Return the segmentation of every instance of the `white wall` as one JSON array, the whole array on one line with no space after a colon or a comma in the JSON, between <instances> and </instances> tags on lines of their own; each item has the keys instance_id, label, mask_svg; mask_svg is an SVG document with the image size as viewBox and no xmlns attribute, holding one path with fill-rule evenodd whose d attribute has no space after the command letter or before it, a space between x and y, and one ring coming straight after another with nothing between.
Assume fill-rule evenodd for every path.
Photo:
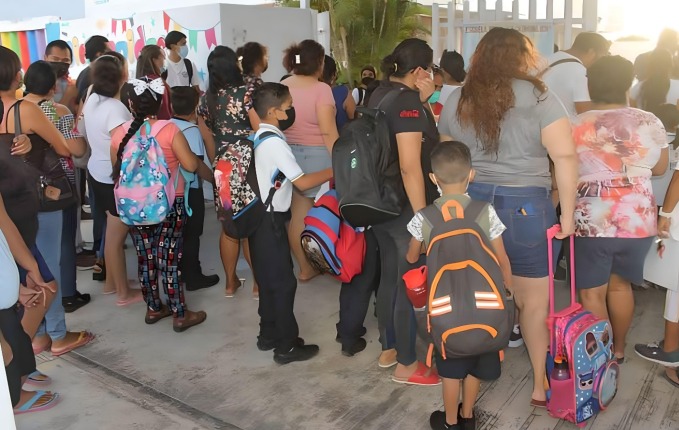
<instances>
[{"instance_id":1,"label":"white wall","mask_svg":"<svg viewBox=\"0 0 679 430\"><path fill-rule=\"evenodd\" d=\"M317 39L317 12L309 9L275 8L253 8L245 6L227 5L221 5L221 14L222 44L235 50L238 47L249 41L256 41L268 47L269 51L269 68L262 78L266 81L273 81L278 82L283 75L287 73L282 64L283 50L293 43L308 39Z\"/></svg>"}]
</instances>

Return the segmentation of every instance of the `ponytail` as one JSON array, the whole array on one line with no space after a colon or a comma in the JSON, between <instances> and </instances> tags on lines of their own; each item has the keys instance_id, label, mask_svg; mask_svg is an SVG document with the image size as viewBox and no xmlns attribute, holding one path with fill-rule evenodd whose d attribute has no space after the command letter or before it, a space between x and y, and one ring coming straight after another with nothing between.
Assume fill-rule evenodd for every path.
<instances>
[{"instance_id":1,"label":"ponytail","mask_svg":"<svg viewBox=\"0 0 679 430\"><path fill-rule=\"evenodd\" d=\"M163 98L161 94L156 93L148 87L145 91L138 95L133 90L129 91L129 98L132 104L134 118L126 134L123 138L119 145L115 162L111 176L115 183L119 178L122 162L122 158L125 147L132 138L146 121L147 117L157 115ZM153 80L146 76L140 79L148 83Z\"/></svg>"},{"instance_id":2,"label":"ponytail","mask_svg":"<svg viewBox=\"0 0 679 430\"><path fill-rule=\"evenodd\" d=\"M382 61L381 68L386 78L392 77L402 78L412 71L419 67L426 69L432 65L433 59L433 49L423 40L415 38L406 39L399 43L391 54L386 56Z\"/></svg>"}]
</instances>

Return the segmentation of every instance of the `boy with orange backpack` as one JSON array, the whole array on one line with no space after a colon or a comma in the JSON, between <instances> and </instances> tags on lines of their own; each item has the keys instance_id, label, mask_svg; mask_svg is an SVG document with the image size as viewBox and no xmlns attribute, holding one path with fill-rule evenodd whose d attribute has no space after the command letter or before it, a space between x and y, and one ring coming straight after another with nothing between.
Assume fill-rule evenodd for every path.
<instances>
[{"instance_id":1,"label":"boy with orange backpack","mask_svg":"<svg viewBox=\"0 0 679 430\"><path fill-rule=\"evenodd\" d=\"M494 380L500 377L500 353L507 345L513 326L514 306L508 300L506 288L510 288L511 269L501 236L506 229L491 205L472 200L465 192L474 175L469 148L461 142L440 142L431 153L432 173L430 177L442 196L431 205L415 214L407 228L413 237L406 259L412 264L419 260L423 245L427 255L427 278L429 291L426 302L428 332L432 339L430 355L435 344L437 370L442 379L444 410L431 413L430 424L432 429L475 429L474 405L480 389L480 380ZM463 404L458 405L461 384Z\"/></svg>"}]
</instances>

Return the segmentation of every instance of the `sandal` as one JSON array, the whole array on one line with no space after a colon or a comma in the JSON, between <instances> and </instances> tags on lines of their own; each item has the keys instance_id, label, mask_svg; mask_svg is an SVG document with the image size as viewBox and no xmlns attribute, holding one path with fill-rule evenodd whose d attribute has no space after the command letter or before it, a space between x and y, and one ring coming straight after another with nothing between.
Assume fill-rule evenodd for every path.
<instances>
[{"instance_id":1,"label":"sandal","mask_svg":"<svg viewBox=\"0 0 679 430\"><path fill-rule=\"evenodd\" d=\"M245 278L240 278L238 279L239 281L238 286L234 289L230 291L227 287L225 290L225 297L227 298L231 298L235 297L236 292L242 287L246 280Z\"/></svg>"},{"instance_id":2,"label":"sandal","mask_svg":"<svg viewBox=\"0 0 679 430\"><path fill-rule=\"evenodd\" d=\"M116 305L120 307L124 307L133 304L138 303L144 301L144 299L143 294L139 294L124 300L118 300L116 301Z\"/></svg>"},{"instance_id":3,"label":"sandal","mask_svg":"<svg viewBox=\"0 0 679 430\"><path fill-rule=\"evenodd\" d=\"M145 320L145 323L150 325L156 323L162 319L172 315L172 311L170 310L168 306L162 305L160 311L154 311L150 309L147 309Z\"/></svg>"},{"instance_id":4,"label":"sandal","mask_svg":"<svg viewBox=\"0 0 679 430\"><path fill-rule=\"evenodd\" d=\"M26 413L42 411L50 409L55 406L58 402L59 398L59 394L48 391L39 390L35 392L34 396L27 402L19 408L14 410L14 414L17 415ZM45 403L39 406L34 406L37 402L45 396L49 396L49 400Z\"/></svg>"},{"instance_id":5,"label":"sandal","mask_svg":"<svg viewBox=\"0 0 679 430\"><path fill-rule=\"evenodd\" d=\"M542 408L546 408L547 403L546 400L539 400L531 399L530 405L531 407Z\"/></svg>"},{"instance_id":6,"label":"sandal","mask_svg":"<svg viewBox=\"0 0 679 430\"><path fill-rule=\"evenodd\" d=\"M34 339L32 343L32 348L35 356L36 355L40 354L50 349L52 345L52 341L46 334L45 337L47 337L47 342L42 345L36 344L36 339Z\"/></svg>"},{"instance_id":7,"label":"sandal","mask_svg":"<svg viewBox=\"0 0 679 430\"><path fill-rule=\"evenodd\" d=\"M37 370L32 373L28 375L26 383L33 385L40 386L44 386L49 385L52 381L50 377Z\"/></svg>"},{"instance_id":8,"label":"sandal","mask_svg":"<svg viewBox=\"0 0 679 430\"><path fill-rule=\"evenodd\" d=\"M679 388L679 382L674 381L673 379L668 376L666 372L664 372L663 375L664 378L672 385L677 388Z\"/></svg>"},{"instance_id":9,"label":"sandal","mask_svg":"<svg viewBox=\"0 0 679 430\"><path fill-rule=\"evenodd\" d=\"M51 350L52 356L58 357L62 355L72 351L78 348L86 345L94 339L94 336L91 332L83 331L79 333L78 340L70 345L56 351L53 347Z\"/></svg>"},{"instance_id":10,"label":"sandal","mask_svg":"<svg viewBox=\"0 0 679 430\"><path fill-rule=\"evenodd\" d=\"M392 381L399 383L410 385L431 386L441 385L441 380L439 376L435 370L429 368L421 362L418 362L417 370L408 378L399 378L395 376L392 376ZM426 374L430 371L429 375Z\"/></svg>"}]
</instances>

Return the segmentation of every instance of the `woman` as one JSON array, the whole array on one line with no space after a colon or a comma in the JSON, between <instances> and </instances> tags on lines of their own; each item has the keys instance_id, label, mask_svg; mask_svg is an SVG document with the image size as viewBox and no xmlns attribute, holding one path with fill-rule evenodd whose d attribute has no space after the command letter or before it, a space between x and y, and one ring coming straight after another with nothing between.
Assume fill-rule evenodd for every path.
<instances>
[{"instance_id":1,"label":"woman","mask_svg":"<svg viewBox=\"0 0 679 430\"><path fill-rule=\"evenodd\" d=\"M248 137L253 131L249 119L254 110L247 108L252 105L250 98L246 97L248 89L244 82L237 56L233 50L224 46L218 46L211 53L208 58L209 87L207 92L202 98L198 109L199 119L198 125L205 143L206 152L211 160L215 160L215 154L221 154L226 150L229 144ZM220 238L220 253L226 276L225 296L232 298L242 283L236 273L236 267L240 251L240 245L239 241L229 238L222 230ZM245 257L251 267L247 241L243 241ZM258 299L258 289L256 283L253 283L253 298ZM215 197L215 203L220 200Z\"/></svg>"},{"instance_id":2,"label":"woman","mask_svg":"<svg viewBox=\"0 0 679 430\"><path fill-rule=\"evenodd\" d=\"M439 104L444 105L450 95L456 89L462 85L466 77L464 58L456 51L449 51L445 50L441 56L440 65L440 69L443 74L443 85L438 102Z\"/></svg>"},{"instance_id":3,"label":"woman","mask_svg":"<svg viewBox=\"0 0 679 430\"><path fill-rule=\"evenodd\" d=\"M588 86L594 109L578 116L573 133L580 161L577 204L575 212L576 230L575 250L576 280L583 306L599 317L611 321L615 356L620 364L624 361L626 336L632 321L634 310L634 300L631 283L639 284L643 283L643 269L645 258L657 233L657 209L650 176L664 174L668 165L668 146L663 125L655 115L627 106L627 92L634 79L634 68L632 63L618 55L597 60L588 70Z\"/></svg>"},{"instance_id":4,"label":"woman","mask_svg":"<svg viewBox=\"0 0 679 430\"><path fill-rule=\"evenodd\" d=\"M147 76L154 78L161 76L164 70L164 66L166 57L163 49L156 45L148 45L143 47L137 59L137 63L135 77L138 79ZM172 112L169 87L164 81L165 91L162 96L162 102L157 117L161 120L168 120L172 118Z\"/></svg>"},{"instance_id":5,"label":"woman","mask_svg":"<svg viewBox=\"0 0 679 430\"><path fill-rule=\"evenodd\" d=\"M252 107L252 96L256 90L263 84L262 75L268 68L268 48L256 42L249 42L237 49L236 54L240 62L243 75L243 80L247 88L246 95L248 114L253 131L257 131L259 127L259 119Z\"/></svg>"},{"instance_id":6,"label":"woman","mask_svg":"<svg viewBox=\"0 0 679 430\"><path fill-rule=\"evenodd\" d=\"M295 109L295 117L293 125L285 131L286 139L299 165L305 173L311 173L331 167L331 150L338 137L335 102L331 89L328 84L319 81L322 75L325 56L324 47L312 40L305 40L300 43L290 46L285 52L283 63L292 76L281 82L289 87ZM299 266L298 281L306 282L319 275L307 261L299 239L304 227L304 219L321 187L316 187L303 193L294 190L291 209L291 219L288 232L291 250Z\"/></svg>"},{"instance_id":7,"label":"woman","mask_svg":"<svg viewBox=\"0 0 679 430\"><path fill-rule=\"evenodd\" d=\"M333 96L335 102L336 116L336 127L339 132L348 121L354 119L356 105L348 87L344 85L335 85L338 76L336 61L331 57L325 54L325 59L322 80L331 87Z\"/></svg>"},{"instance_id":8,"label":"woman","mask_svg":"<svg viewBox=\"0 0 679 430\"><path fill-rule=\"evenodd\" d=\"M58 286L36 244L36 238L39 226L38 218L39 202L37 191L37 176L30 164L37 165L44 150L51 145L61 155L67 156L72 149L58 130L47 118L37 105L27 102L21 102L16 99L16 90L21 87L23 80L19 58L14 52L4 47L0 47L0 99L2 106L2 118L0 129L5 132L0 135L3 139L2 155L0 157L0 189L10 218L19 231L24 241L33 254L40 267L41 274L52 292L56 293ZM87 332L70 332L66 330L64 319L53 332L51 342L51 350L54 355L60 355L91 342L93 335ZM40 313L35 309L27 309L22 320L25 332L32 338L36 333L43 320L44 312ZM29 139L18 139L13 136L18 125L28 135ZM26 271L20 267L22 283L26 283ZM20 124L15 123L15 115L19 116ZM43 349L50 348L49 338L48 340Z\"/></svg>"},{"instance_id":9,"label":"woman","mask_svg":"<svg viewBox=\"0 0 679 430\"><path fill-rule=\"evenodd\" d=\"M110 176L112 172L110 158L111 134L114 129L132 118L128 109L120 100L120 92L122 85L126 82L128 73L125 59L119 53L111 52L99 57L91 66L92 83L90 96L86 99L78 129L86 137L91 149L91 155L87 165L89 184L93 191L95 203L93 217L102 216L106 218L104 253L106 272L106 287L103 294L117 294L117 306L126 306L144 300L140 290L130 288L128 284L124 247L124 243L129 229L118 218L113 190L114 184ZM99 245L95 242L95 249Z\"/></svg>"},{"instance_id":10,"label":"woman","mask_svg":"<svg viewBox=\"0 0 679 430\"><path fill-rule=\"evenodd\" d=\"M659 106L666 103L676 105L679 100L679 79L671 79L673 68L673 58L669 51L662 49L656 49L649 54L648 59L648 67L645 80L637 83L631 88L630 93L631 103L633 107L637 107L646 111L652 111Z\"/></svg>"},{"instance_id":11,"label":"woman","mask_svg":"<svg viewBox=\"0 0 679 430\"><path fill-rule=\"evenodd\" d=\"M178 277L178 260L181 255L183 225L186 220L184 197L185 181L179 170L180 167L189 172L197 171L204 180L212 181L211 170L192 152L184 135L174 123L167 121L157 121L156 116L159 111L165 87L160 77L146 77L129 82L134 87L130 94L130 106L134 114L134 120L129 121L112 131L110 158L113 164L112 179L117 182L120 176L123 153L129 145L138 145L138 139L134 137L137 132L149 133L155 125L154 135L163 152L172 177L179 177L173 209L162 223L154 225L134 226L129 227L139 258L138 272L144 298L147 305L145 323L153 324L166 317L172 315L174 332L182 332L205 321L207 314L203 311L194 312L187 309L184 300L183 284ZM163 287L168 299L167 306L162 303L159 296L158 281L158 271L163 277ZM150 254L154 257L151 261L147 258ZM158 91L153 90L158 83Z\"/></svg>"},{"instance_id":12,"label":"woman","mask_svg":"<svg viewBox=\"0 0 679 430\"><path fill-rule=\"evenodd\" d=\"M439 137L428 101L434 91L432 72L433 50L421 39L407 39L402 42L382 62L382 71L386 79L373 91L367 106L373 109L379 105L386 115L390 135L392 164L398 164L400 172L393 177L394 182L402 184L404 191L402 213L397 218L384 223L374 225L372 229L377 240L381 261L380 281L377 296L377 313L382 351L377 365L384 368L396 366L392 378L395 382L422 385L436 385L440 383L437 373L417 361L415 347L416 331L415 314L407 296L402 277L412 266L405 261L410 237L406 227L415 212L432 203L437 196L435 186L426 177L431 171L430 153ZM401 112L409 112L404 117Z\"/></svg>"},{"instance_id":13,"label":"woman","mask_svg":"<svg viewBox=\"0 0 679 430\"><path fill-rule=\"evenodd\" d=\"M560 240L574 232L575 187L577 178L577 161L566 111L557 97L535 76L538 69L538 55L530 39L514 29L493 28L482 39L473 55L464 85L449 97L440 118L439 132L469 146L477 176L467 191L472 198L493 204L501 220L508 228L503 237L513 274L512 286L516 304L520 312L520 323L534 373L531 405L541 407L547 405L544 385L548 332L546 323L548 304L548 270L546 229L558 222L551 198L552 191L549 158L554 162L562 211Z\"/></svg>"}]
</instances>

